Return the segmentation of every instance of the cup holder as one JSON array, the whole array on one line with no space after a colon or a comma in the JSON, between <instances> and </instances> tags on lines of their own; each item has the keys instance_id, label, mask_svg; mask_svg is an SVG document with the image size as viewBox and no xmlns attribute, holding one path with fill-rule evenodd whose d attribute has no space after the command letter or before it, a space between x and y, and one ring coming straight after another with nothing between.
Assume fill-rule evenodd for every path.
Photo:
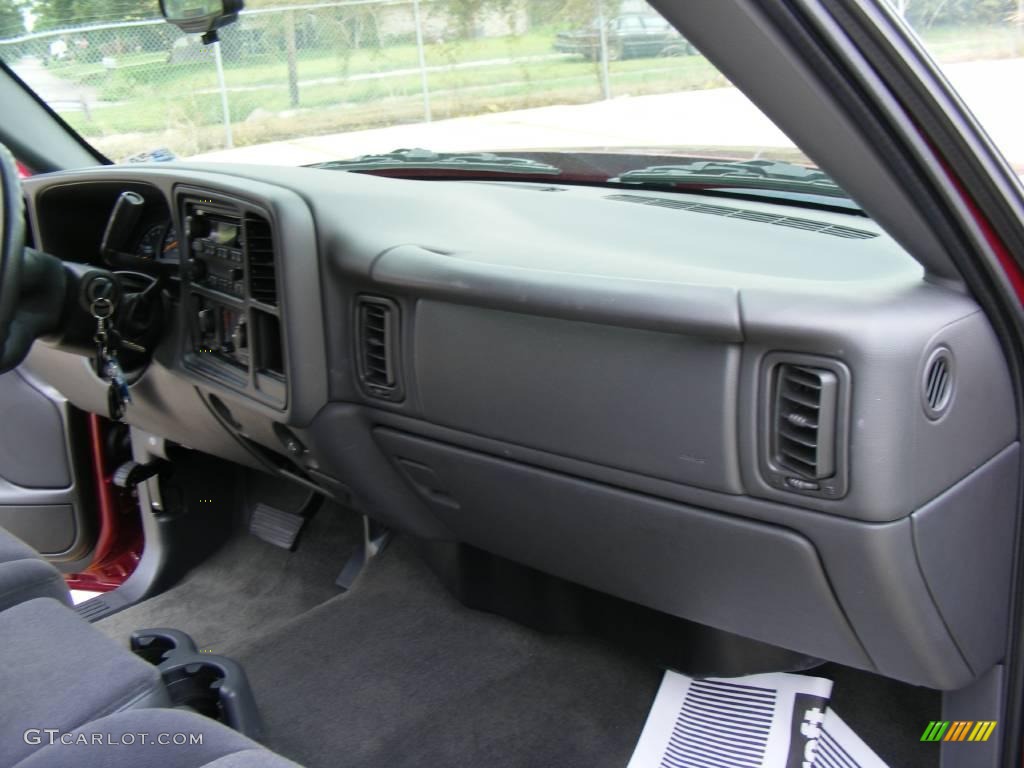
<instances>
[{"instance_id":1,"label":"cup holder","mask_svg":"<svg viewBox=\"0 0 1024 768\"><path fill-rule=\"evenodd\" d=\"M227 657L199 652L190 636L178 630L160 628L137 630L130 635L130 649L142 658L158 667L173 706L185 706L201 714L221 722L251 738L258 739L262 733L262 725L248 679L241 665Z\"/></svg>"}]
</instances>

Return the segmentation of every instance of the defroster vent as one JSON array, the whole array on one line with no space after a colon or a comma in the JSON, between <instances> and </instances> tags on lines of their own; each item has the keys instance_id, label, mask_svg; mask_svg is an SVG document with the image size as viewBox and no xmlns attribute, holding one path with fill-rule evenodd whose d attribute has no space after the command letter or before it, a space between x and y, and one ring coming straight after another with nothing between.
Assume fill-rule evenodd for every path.
<instances>
[{"instance_id":1,"label":"defroster vent","mask_svg":"<svg viewBox=\"0 0 1024 768\"><path fill-rule=\"evenodd\" d=\"M838 400L838 376L833 372L825 369L802 365L783 363L776 367L774 422L773 427L773 459L778 466L803 478L816 481L830 477L836 472L836 423Z\"/></svg>"},{"instance_id":2,"label":"defroster vent","mask_svg":"<svg viewBox=\"0 0 1024 768\"><path fill-rule=\"evenodd\" d=\"M248 277L250 298L273 307L278 304L278 287L276 277L276 267L273 234L270 224L264 217L254 214L248 214L245 219L245 246L247 255Z\"/></svg>"},{"instance_id":3,"label":"defroster vent","mask_svg":"<svg viewBox=\"0 0 1024 768\"><path fill-rule=\"evenodd\" d=\"M400 342L400 317L398 305L389 299L367 296L360 296L357 303L357 340L359 375L365 390L370 396L390 400L400 400L402 395L399 346Z\"/></svg>"}]
</instances>

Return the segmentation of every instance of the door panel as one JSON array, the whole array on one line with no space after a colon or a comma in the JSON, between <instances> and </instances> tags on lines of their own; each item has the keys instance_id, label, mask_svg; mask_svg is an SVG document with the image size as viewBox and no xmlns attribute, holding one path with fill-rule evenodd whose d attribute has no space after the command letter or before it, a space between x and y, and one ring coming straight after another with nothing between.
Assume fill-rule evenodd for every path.
<instances>
[{"instance_id":1,"label":"door panel","mask_svg":"<svg viewBox=\"0 0 1024 768\"><path fill-rule=\"evenodd\" d=\"M81 559L91 545L93 530L82 503L83 481L87 486L88 474L76 470L76 465L85 466L73 448L81 430L76 413L60 394L18 369L0 376L0 480L0 524L56 563Z\"/></svg>"}]
</instances>

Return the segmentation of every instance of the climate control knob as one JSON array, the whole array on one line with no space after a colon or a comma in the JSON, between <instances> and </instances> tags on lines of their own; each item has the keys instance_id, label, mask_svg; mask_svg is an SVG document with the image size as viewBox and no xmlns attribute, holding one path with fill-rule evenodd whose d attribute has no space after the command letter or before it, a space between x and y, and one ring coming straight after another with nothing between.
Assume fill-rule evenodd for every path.
<instances>
[{"instance_id":1,"label":"climate control knob","mask_svg":"<svg viewBox=\"0 0 1024 768\"><path fill-rule=\"evenodd\" d=\"M197 282L202 280L206 276L207 272L206 262L194 258L188 260L188 269L192 281Z\"/></svg>"}]
</instances>

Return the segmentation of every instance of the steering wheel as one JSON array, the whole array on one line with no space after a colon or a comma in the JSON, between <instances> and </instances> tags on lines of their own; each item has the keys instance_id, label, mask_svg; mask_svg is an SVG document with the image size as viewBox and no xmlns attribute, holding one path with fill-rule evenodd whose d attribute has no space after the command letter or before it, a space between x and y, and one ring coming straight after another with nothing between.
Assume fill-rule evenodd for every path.
<instances>
[{"instance_id":1,"label":"steering wheel","mask_svg":"<svg viewBox=\"0 0 1024 768\"><path fill-rule=\"evenodd\" d=\"M11 344L10 338L21 289L21 277L24 247L24 206L19 175L14 158L6 147L0 144L0 372L5 372L16 365L19 360L11 364L9 358L17 343Z\"/></svg>"},{"instance_id":2,"label":"steering wheel","mask_svg":"<svg viewBox=\"0 0 1024 768\"><path fill-rule=\"evenodd\" d=\"M62 263L52 256L25 247L25 227L24 204L16 162L7 148L0 144L0 374L9 371L22 362L36 338L57 328L62 314L67 278Z\"/></svg>"}]
</instances>

